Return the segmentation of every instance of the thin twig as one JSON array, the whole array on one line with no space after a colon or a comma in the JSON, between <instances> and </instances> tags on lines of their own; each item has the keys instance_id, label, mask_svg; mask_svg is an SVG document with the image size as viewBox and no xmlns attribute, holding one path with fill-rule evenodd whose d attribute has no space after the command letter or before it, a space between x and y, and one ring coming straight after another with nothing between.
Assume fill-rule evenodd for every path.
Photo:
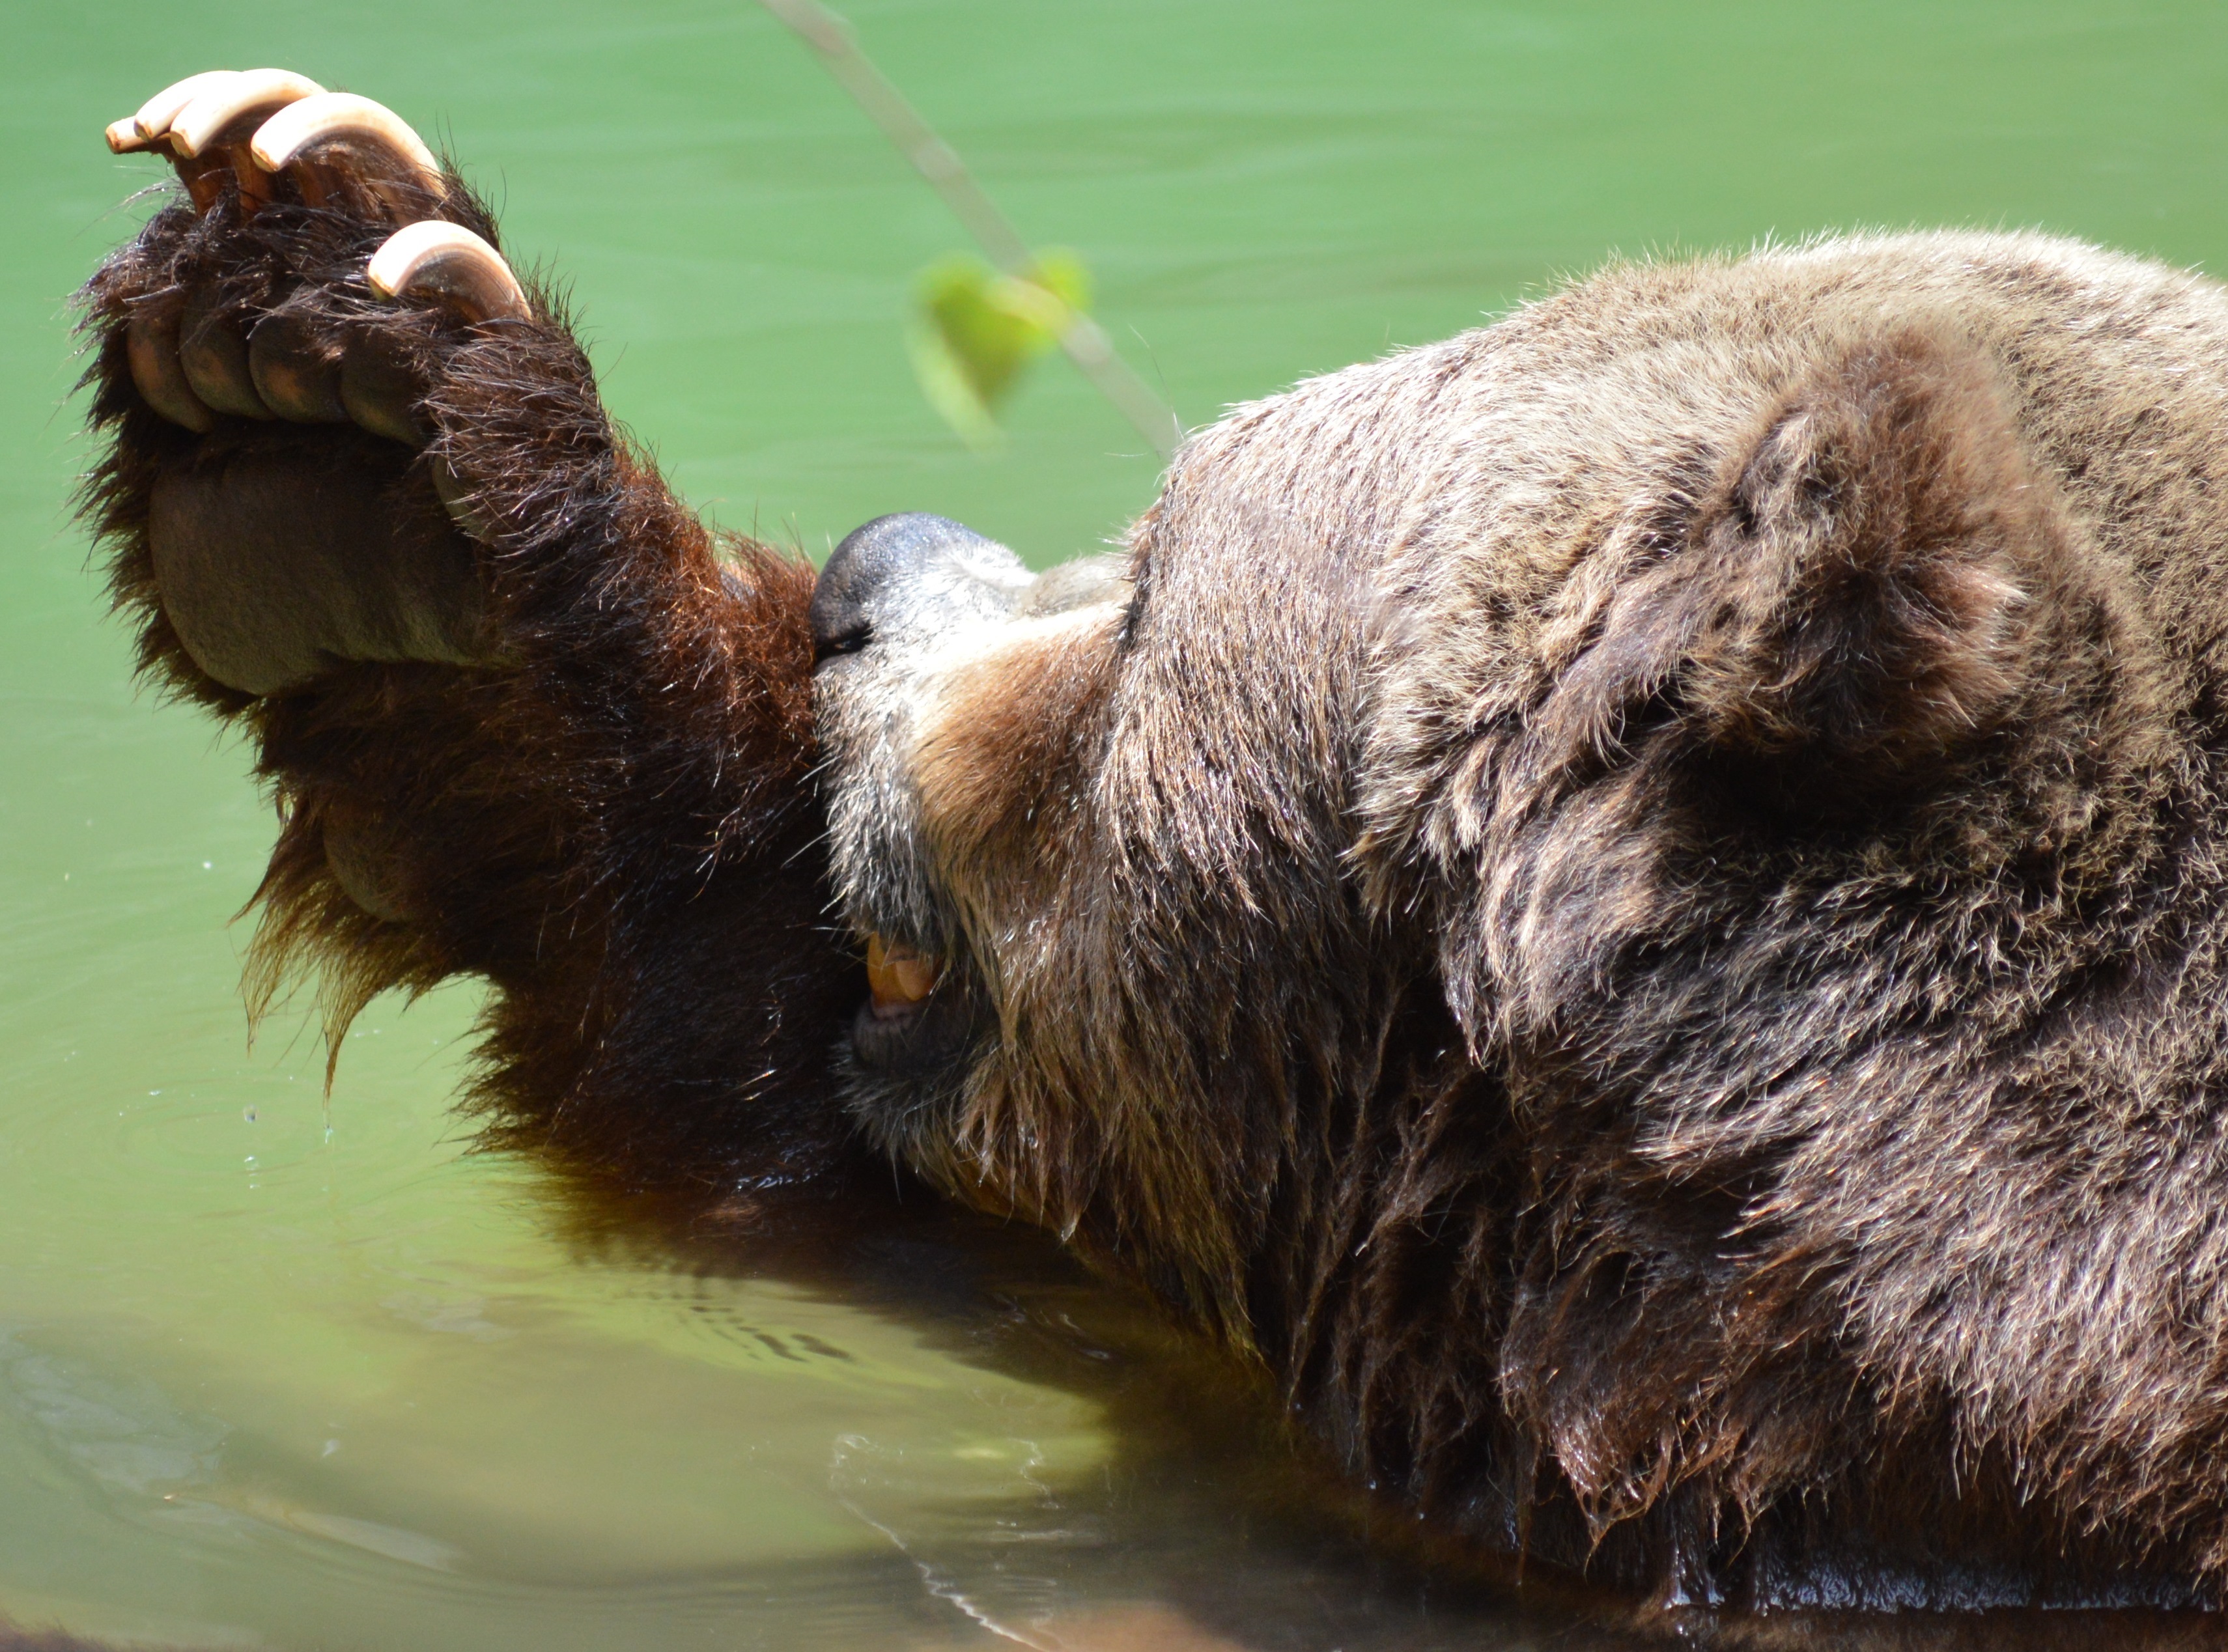
<instances>
[{"instance_id":1,"label":"thin twig","mask_svg":"<svg viewBox=\"0 0 2228 1652\"><path fill-rule=\"evenodd\" d=\"M1009 275L1027 280L1033 255L1013 225L986 194L957 155L860 48L850 23L816 0L760 0L765 9L809 45L839 83L951 209L992 262ZM1172 457L1183 435L1175 414L1115 351L1105 331L1086 312L1072 309L1060 343L1069 357L1164 459Z\"/></svg>"}]
</instances>

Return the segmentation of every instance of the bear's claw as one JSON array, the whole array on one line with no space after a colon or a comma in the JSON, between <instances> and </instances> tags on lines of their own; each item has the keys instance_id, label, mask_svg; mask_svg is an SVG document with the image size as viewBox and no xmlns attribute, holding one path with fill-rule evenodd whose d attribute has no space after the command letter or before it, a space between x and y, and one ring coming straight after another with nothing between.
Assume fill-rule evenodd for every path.
<instances>
[{"instance_id":1,"label":"bear's claw","mask_svg":"<svg viewBox=\"0 0 2228 1652\"><path fill-rule=\"evenodd\" d=\"M188 159L197 158L214 144L236 143L246 138L251 122L258 130L280 110L294 103L322 94L325 88L304 77L285 70L262 69L234 74L200 92L176 112L166 133L173 152Z\"/></svg>"},{"instance_id":2,"label":"bear's claw","mask_svg":"<svg viewBox=\"0 0 2228 1652\"><path fill-rule=\"evenodd\" d=\"M408 226L390 237L372 258L367 268L367 281L376 297L402 299L420 292L475 322L503 317L524 317L531 313L526 295L503 259L483 240L464 227L430 219Z\"/></svg>"},{"instance_id":3,"label":"bear's claw","mask_svg":"<svg viewBox=\"0 0 2228 1652\"><path fill-rule=\"evenodd\" d=\"M260 127L248 147L255 164L266 173L277 174L304 158L338 150L375 190L382 182L397 182L416 188L438 202L444 189L439 162L413 129L383 106L354 93L323 93L286 106ZM390 206L407 207L387 194Z\"/></svg>"},{"instance_id":4,"label":"bear's claw","mask_svg":"<svg viewBox=\"0 0 2228 1652\"><path fill-rule=\"evenodd\" d=\"M148 673L241 728L281 808L249 973L259 1002L298 968L320 973L330 1052L372 993L472 971L490 981L490 1052L538 1052L491 1076L483 1094L504 1139L547 1144L567 1167L610 1162L636 1182L709 1174L727 1188L798 1185L847 1159L848 1120L818 1088L827 1049L855 998L855 966L828 938L811 778L810 566L751 541L715 537L611 421L559 300L521 284L503 260L494 215L390 111L290 78L225 71L170 86L106 135L112 150L167 158L185 182L93 275L80 296L97 458L80 496ZM735 983L678 1035L658 1021L659 983L675 965Z\"/></svg>"},{"instance_id":5,"label":"bear's claw","mask_svg":"<svg viewBox=\"0 0 2228 1652\"><path fill-rule=\"evenodd\" d=\"M237 78L237 71L220 70L200 73L176 82L153 95L130 118L112 124L107 130L111 148L119 153L155 148L165 139L176 116L199 94L216 88Z\"/></svg>"},{"instance_id":6,"label":"bear's claw","mask_svg":"<svg viewBox=\"0 0 2228 1652\"><path fill-rule=\"evenodd\" d=\"M142 151L152 147L153 141L139 135L135 119L127 118L111 124L106 130L106 141L112 151L119 154Z\"/></svg>"},{"instance_id":7,"label":"bear's claw","mask_svg":"<svg viewBox=\"0 0 2228 1652\"><path fill-rule=\"evenodd\" d=\"M366 282L377 298L432 301L470 323L531 317L533 306L499 252L471 229L427 215L442 209L450 189L437 159L412 128L383 106L354 93L333 93L289 70L210 71L172 83L106 133L114 152L164 152L176 167L197 213L208 214L233 179L243 219L272 203L278 179L287 177L304 204L400 225L366 264ZM352 420L377 434L414 443L425 434L407 405L421 388L407 371L287 320L278 305L245 326L204 291L177 309L150 304L128 324L128 368L142 400L168 422L205 434L219 415L311 423Z\"/></svg>"}]
</instances>

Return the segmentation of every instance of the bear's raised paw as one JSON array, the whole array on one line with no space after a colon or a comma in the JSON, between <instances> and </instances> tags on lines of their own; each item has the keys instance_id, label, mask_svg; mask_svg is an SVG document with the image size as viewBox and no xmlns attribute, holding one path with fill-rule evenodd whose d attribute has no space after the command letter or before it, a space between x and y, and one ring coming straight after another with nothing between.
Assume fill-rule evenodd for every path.
<instances>
[{"instance_id":1,"label":"bear's raised paw","mask_svg":"<svg viewBox=\"0 0 2228 1652\"><path fill-rule=\"evenodd\" d=\"M147 561L118 560L119 596L150 622L148 655L204 699L293 692L348 661L494 665L507 658L479 559L460 535L492 543L508 526L476 498L426 402L455 379L458 353L507 324L562 400L592 400L592 380L560 321L534 304L496 248L493 220L407 124L381 105L279 69L200 74L166 88L106 131L112 150L162 152L177 168L184 193L101 270L87 290L91 328L101 339L95 421L119 426L117 451L97 486L106 528L144 539Z\"/></svg>"},{"instance_id":2,"label":"bear's raised paw","mask_svg":"<svg viewBox=\"0 0 2228 1652\"><path fill-rule=\"evenodd\" d=\"M810 692L809 564L705 526L614 427L560 306L504 262L492 214L392 111L278 69L194 75L107 129L112 150L168 157L183 184L80 293L99 458L83 494L118 606L138 625L141 666L162 685L236 722L281 812L248 971L252 1005L298 972L319 976L332 1046L371 993L471 972L494 983L490 1077L477 1100L495 1127L587 1162L795 1181L829 1163L842 1128L814 1087L856 967L824 934ZM733 990L684 1027L656 1020L669 970L722 973Z\"/></svg>"}]
</instances>

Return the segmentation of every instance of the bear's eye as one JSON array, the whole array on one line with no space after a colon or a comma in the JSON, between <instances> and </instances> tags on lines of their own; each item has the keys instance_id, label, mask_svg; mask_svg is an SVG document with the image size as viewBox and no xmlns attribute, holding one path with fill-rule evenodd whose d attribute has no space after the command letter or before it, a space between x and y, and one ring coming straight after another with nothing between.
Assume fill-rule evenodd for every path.
<instances>
[{"instance_id":1,"label":"bear's eye","mask_svg":"<svg viewBox=\"0 0 2228 1652\"><path fill-rule=\"evenodd\" d=\"M813 663L816 666L829 657L856 653L864 649L872 639L872 627L863 618L839 631L816 637Z\"/></svg>"}]
</instances>

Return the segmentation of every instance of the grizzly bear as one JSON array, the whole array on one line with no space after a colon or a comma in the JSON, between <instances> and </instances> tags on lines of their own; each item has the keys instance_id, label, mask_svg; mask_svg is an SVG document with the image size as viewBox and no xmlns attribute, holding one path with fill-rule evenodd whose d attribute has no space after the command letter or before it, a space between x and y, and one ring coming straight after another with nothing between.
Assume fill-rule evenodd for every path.
<instances>
[{"instance_id":1,"label":"grizzly bear","mask_svg":"<svg viewBox=\"0 0 2228 1652\"><path fill-rule=\"evenodd\" d=\"M493 983L480 1103L506 1137L745 1198L882 1156L967 1204L1041 1223L1240 1349L1356 1478L1463 1544L1668 1604L1853 1607L2218 1604L2228 1582L2228 292L2200 278L2038 235L1911 234L1608 269L1476 332L1304 383L1192 438L1121 554L1033 578L1010 552L938 517L885 517L855 532L821 572L703 529L613 431L551 295L509 275L486 210L379 106L260 71L185 82L110 131L116 147L169 149L186 189L87 287L95 422L114 439L89 497L152 672L252 733L282 810L251 984L316 965L337 1025L373 992L470 970Z\"/></svg>"}]
</instances>

